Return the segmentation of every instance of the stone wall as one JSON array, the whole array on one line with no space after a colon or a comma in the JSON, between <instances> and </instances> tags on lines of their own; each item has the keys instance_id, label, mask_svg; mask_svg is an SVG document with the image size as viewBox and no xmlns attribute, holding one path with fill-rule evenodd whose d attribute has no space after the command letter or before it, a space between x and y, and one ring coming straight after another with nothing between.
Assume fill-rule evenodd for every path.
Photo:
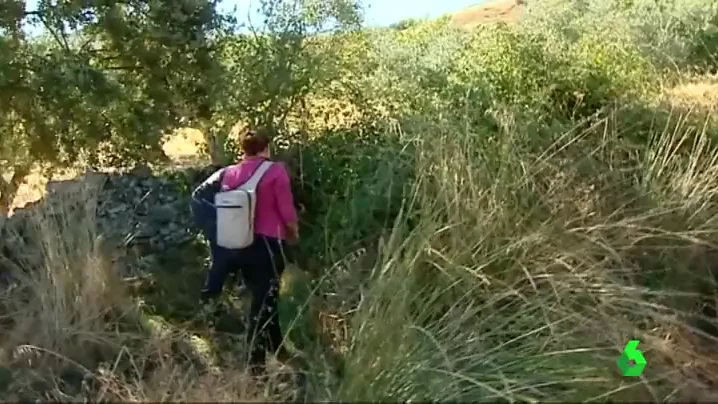
<instances>
[{"instance_id":1,"label":"stone wall","mask_svg":"<svg viewBox=\"0 0 718 404\"><path fill-rule=\"evenodd\" d=\"M37 252L33 250L33 232L37 231L37 218L55 215L65 215L63 222L67 222L67 216L76 214L87 215L94 214L98 235L107 241L111 247L122 251L136 253L131 255L148 258L171 251L195 240L198 235L193 227L189 203L191 190L213 172L217 167L203 167L153 173L148 167L142 167L126 173L107 173L89 172L78 179L48 183L45 197L15 211L0 227L0 279L6 278L11 266L28 266L28 260L32 261ZM71 218L66 225L72 225Z\"/></svg>"}]
</instances>

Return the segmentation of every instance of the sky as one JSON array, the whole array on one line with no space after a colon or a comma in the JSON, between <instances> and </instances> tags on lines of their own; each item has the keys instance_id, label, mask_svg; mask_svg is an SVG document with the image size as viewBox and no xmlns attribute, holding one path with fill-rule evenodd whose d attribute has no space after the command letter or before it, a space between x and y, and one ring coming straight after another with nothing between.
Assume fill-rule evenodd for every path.
<instances>
[{"instance_id":1,"label":"sky","mask_svg":"<svg viewBox=\"0 0 718 404\"><path fill-rule=\"evenodd\" d=\"M414 18L435 18L447 13L456 11L481 2L481 0L361 0L365 11L365 26L387 26L405 19ZM225 10L232 10L235 6L237 10L237 17L240 22L246 21L249 10L254 10L258 8L258 0L223 0L221 8ZM35 8L38 0L26 0L27 9L31 10ZM252 13L254 18L257 13Z\"/></svg>"}]
</instances>

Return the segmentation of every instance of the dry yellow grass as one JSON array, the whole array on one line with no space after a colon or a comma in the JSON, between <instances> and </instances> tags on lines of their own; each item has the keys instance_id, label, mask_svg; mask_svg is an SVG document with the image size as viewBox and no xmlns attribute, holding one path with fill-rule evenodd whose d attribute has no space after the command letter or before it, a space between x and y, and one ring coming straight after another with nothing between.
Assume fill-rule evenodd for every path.
<instances>
[{"instance_id":1,"label":"dry yellow grass","mask_svg":"<svg viewBox=\"0 0 718 404\"><path fill-rule=\"evenodd\" d=\"M183 128L185 129L180 129L166 139L162 147L166 155L173 161L180 161L189 158L193 158L201 154L206 147L207 142L204 135L200 130L189 128Z\"/></svg>"},{"instance_id":2,"label":"dry yellow grass","mask_svg":"<svg viewBox=\"0 0 718 404\"><path fill-rule=\"evenodd\" d=\"M36 167L20 186L13 202L10 207L10 215L14 210L41 199L47 192L48 183L60 182L75 179L85 171L81 168L73 168L58 170L53 170L50 176L40 167ZM165 139L162 146L163 150L172 163L206 163L206 157L204 152L206 145L206 141L201 131L190 128L184 128L177 131Z\"/></svg>"},{"instance_id":3,"label":"dry yellow grass","mask_svg":"<svg viewBox=\"0 0 718 404\"><path fill-rule=\"evenodd\" d=\"M707 111L714 110L718 107L718 76L702 76L704 77L693 78L681 84L670 89L666 92L665 97L672 105L680 106L681 105L690 105Z\"/></svg>"},{"instance_id":4,"label":"dry yellow grass","mask_svg":"<svg viewBox=\"0 0 718 404\"><path fill-rule=\"evenodd\" d=\"M79 169L72 169L56 170L52 175L48 175L40 168L35 168L30 175L26 176L25 180L20 186L13 202L10 207L10 215L16 208L21 208L42 198L46 194L49 181L59 181L70 180L75 178L83 172Z\"/></svg>"},{"instance_id":5,"label":"dry yellow grass","mask_svg":"<svg viewBox=\"0 0 718 404\"><path fill-rule=\"evenodd\" d=\"M523 13L524 8L523 1L519 0L498 0L476 5L466 8L451 15L451 23L458 27L469 29L474 28L483 24L493 23L501 21L511 23L517 21Z\"/></svg>"}]
</instances>

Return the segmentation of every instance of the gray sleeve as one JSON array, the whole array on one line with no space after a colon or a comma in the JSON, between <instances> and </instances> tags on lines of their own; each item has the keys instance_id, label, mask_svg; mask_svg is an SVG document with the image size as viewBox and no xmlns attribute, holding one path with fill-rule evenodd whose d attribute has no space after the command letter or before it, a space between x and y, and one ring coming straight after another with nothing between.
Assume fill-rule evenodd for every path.
<instances>
[{"instance_id":1,"label":"gray sleeve","mask_svg":"<svg viewBox=\"0 0 718 404\"><path fill-rule=\"evenodd\" d=\"M202 198L203 199L212 199L212 196L219 191L221 187L221 183L223 175L225 169L223 168L216 171L198 186L194 189L192 193L192 197L196 199Z\"/></svg>"}]
</instances>

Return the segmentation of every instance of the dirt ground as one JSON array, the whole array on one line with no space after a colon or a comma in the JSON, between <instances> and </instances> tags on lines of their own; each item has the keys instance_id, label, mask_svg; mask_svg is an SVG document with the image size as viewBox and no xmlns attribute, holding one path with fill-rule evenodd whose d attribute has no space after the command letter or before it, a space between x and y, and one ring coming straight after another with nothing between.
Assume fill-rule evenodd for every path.
<instances>
[{"instance_id":1,"label":"dirt ground","mask_svg":"<svg viewBox=\"0 0 718 404\"><path fill-rule=\"evenodd\" d=\"M451 23L462 28L471 29L483 24L501 21L508 22L514 22L518 20L524 11L524 5L522 0L497 0L468 7L451 15Z\"/></svg>"}]
</instances>

